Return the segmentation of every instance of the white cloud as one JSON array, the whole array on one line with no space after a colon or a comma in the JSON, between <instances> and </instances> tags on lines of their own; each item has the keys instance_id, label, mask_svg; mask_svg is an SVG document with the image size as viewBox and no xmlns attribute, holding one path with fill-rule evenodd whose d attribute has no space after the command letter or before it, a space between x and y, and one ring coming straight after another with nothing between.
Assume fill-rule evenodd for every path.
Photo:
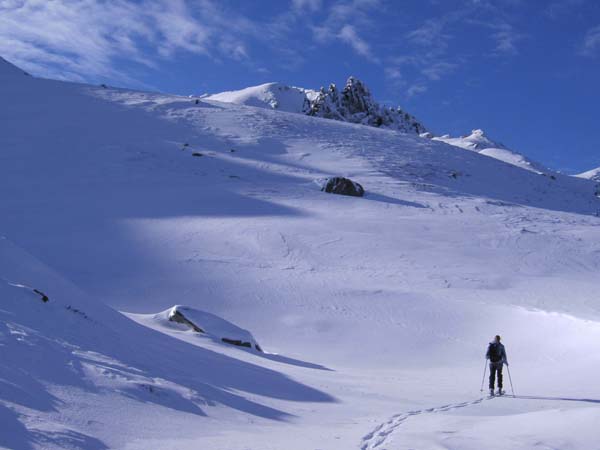
<instances>
[{"instance_id":1,"label":"white cloud","mask_svg":"<svg viewBox=\"0 0 600 450\"><path fill-rule=\"evenodd\" d=\"M595 27L588 30L585 35L580 53L585 56L593 57L600 54L600 25Z\"/></svg>"},{"instance_id":2,"label":"white cloud","mask_svg":"<svg viewBox=\"0 0 600 450\"><path fill-rule=\"evenodd\" d=\"M377 58L374 56L368 43L359 36L356 31L354 27L350 25L344 25L340 31L338 35L339 39L348 44L353 48L356 53L372 61L377 61Z\"/></svg>"},{"instance_id":3,"label":"white cloud","mask_svg":"<svg viewBox=\"0 0 600 450\"><path fill-rule=\"evenodd\" d=\"M332 4L325 19L320 24L309 26L313 33L313 39L319 43L326 43L331 41L338 40L350 45L357 54L364 57L374 63L378 63L379 60L373 51L371 45L359 34L359 30L372 30L374 25L372 14L374 10L382 7L382 0L339 0Z\"/></svg>"},{"instance_id":4,"label":"white cloud","mask_svg":"<svg viewBox=\"0 0 600 450\"><path fill-rule=\"evenodd\" d=\"M115 69L118 61L125 60L152 67L156 58L171 58L178 52L182 51L215 57L222 56L238 60L248 58L247 50L239 37L239 30L248 32L248 24L233 20L227 22L210 0L200 0L190 7L184 0L161 0L134 2L118 0L107 2L96 0L28 0L24 1L0 1L0 54L23 68L36 74L74 80L108 78L128 83L133 81Z\"/></svg>"}]
</instances>

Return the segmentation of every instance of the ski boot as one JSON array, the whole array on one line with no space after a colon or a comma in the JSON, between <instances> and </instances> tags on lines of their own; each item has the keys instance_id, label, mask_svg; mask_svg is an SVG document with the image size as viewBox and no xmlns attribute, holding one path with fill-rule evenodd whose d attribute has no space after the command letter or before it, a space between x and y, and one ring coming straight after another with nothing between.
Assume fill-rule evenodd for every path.
<instances>
[{"instance_id":1,"label":"ski boot","mask_svg":"<svg viewBox=\"0 0 600 450\"><path fill-rule=\"evenodd\" d=\"M504 395L505 391L501 388L499 388L497 392L497 395L500 396Z\"/></svg>"},{"instance_id":2,"label":"ski boot","mask_svg":"<svg viewBox=\"0 0 600 450\"><path fill-rule=\"evenodd\" d=\"M494 397L495 395L493 387L492 389L491 387L489 391L490 397Z\"/></svg>"}]
</instances>

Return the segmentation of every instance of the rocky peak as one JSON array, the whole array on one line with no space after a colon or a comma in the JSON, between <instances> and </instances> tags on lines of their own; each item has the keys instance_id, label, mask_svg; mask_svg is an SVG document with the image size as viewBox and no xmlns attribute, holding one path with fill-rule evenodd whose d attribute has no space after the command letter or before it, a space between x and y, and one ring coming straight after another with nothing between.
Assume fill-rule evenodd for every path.
<instances>
[{"instance_id":1,"label":"rocky peak","mask_svg":"<svg viewBox=\"0 0 600 450\"><path fill-rule=\"evenodd\" d=\"M406 132L418 134L426 132L426 128L411 115L405 112L400 108L387 107L379 104L374 100L368 87L360 80L351 75L340 93L335 84L330 84L328 89L321 88L315 98L310 101L310 105L306 112L309 115L337 120L363 124L369 126L386 128Z\"/></svg>"}]
</instances>

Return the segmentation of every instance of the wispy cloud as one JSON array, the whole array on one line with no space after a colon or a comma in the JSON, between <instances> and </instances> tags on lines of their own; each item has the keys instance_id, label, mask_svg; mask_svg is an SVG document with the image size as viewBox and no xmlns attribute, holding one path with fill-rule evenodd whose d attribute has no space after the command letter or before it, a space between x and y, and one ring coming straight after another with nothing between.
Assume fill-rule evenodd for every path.
<instances>
[{"instance_id":1,"label":"wispy cloud","mask_svg":"<svg viewBox=\"0 0 600 450\"><path fill-rule=\"evenodd\" d=\"M466 0L460 6L443 14L425 19L420 25L404 33L404 40L399 43L399 54L385 59L385 63L409 76L403 76L403 83L398 83L389 75L393 74L389 69L386 74L387 79L395 89L403 87L408 98L427 92L430 84L441 80L457 71L461 64L467 64L473 55L467 55L455 47L454 39L464 39L465 33L471 33L474 38L481 39L482 37L490 39L492 47L479 56L509 57L519 54L519 42L527 37L511 23L511 16L500 7L502 3L516 8L520 6L520 0Z\"/></svg>"},{"instance_id":2,"label":"wispy cloud","mask_svg":"<svg viewBox=\"0 0 600 450\"><path fill-rule=\"evenodd\" d=\"M352 25L344 25L337 36L344 42L350 45L354 50L358 54L372 61L376 62L378 60L374 55L368 43L363 39L359 36L355 29Z\"/></svg>"},{"instance_id":3,"label":"wispy cloud","mask_svg":"<svg viewBox=\"0 0 600 450\"><path fill-rule=\"evenodd\" d=\"M435 62L428 66L422 69L422 74L426 76L429 80L436 81L441 80L444 76L449 74L453 72L458 66L458 64L444 61Z\"/></svg>"},{"instance_id":4,"label":"wispy cloud","mask_svg":"<svg viewBox=\"0 0 600 450\"><path fill-rule=\"evenodd\" d=\"M519 51L517 43L523 39L526 36L516 31L513 26L505 22L491 25L489 26L497 31L492 32L492 37L495 41L496 45L495 50L495 55L517 55Z\"/></svg>"},{"instance_id":5,"label":"wispy cloud","mask_svg":"<svg viewBox=\"0 0 600 450\"><path fill-rule=\"evenodd\" d=\"M408 88L406 93L409 98L413 97L420 94L425 93L428 89L426 85L422 84L414 84Z\"/></svg>"},{"instance_id":6,"label":"wispy cloud","mask_svg":"<svg viewBox=\"0 0 600 450\"><path fill-rule=\"evenodd\" d=\"M372 16L372 12L377 8L382 8L382 0L339 0L329 7L328 15L322 22L316 25L312 25L313 38L320 43L325 43L337 40L349 45L356 53L374 63L378 63L379 59L375 54L370 44L359 33L359 28L370 29L374 26Z\"/></svg>"},{"instance_id":7,"label":"wispy cloud","mask_svg":"<svg viewBox=\"0 0 600 450\"><path fill-rule=\"evenodd\" d=\"M448 20L446 16L439 18L427 20L424 24L406 34L409 41L420 46L429 47L439 46L443 47L447 47L447 42L452 36L445 31Z\"/></svg>"},{"instance_id":8,"label":"wispy cloud","mask_svg":"<svg viewBox=\"0 0 600 450\"><path fill-rule=\"evenodd\" d=\"M580 52L584 56L592 57L600 55L600 25L592 28L587 31L584 37Z\"/></svg>"},{"instance_id":9,"label":"wispy cloud","mask_svg":"<svg viewBox=\"0 0 600 450\"><path fill-rule=\"evenodd\" d=\"M213 57L225 57L239 60L249 57L243 42L236 35L235 21L224 29L215 6L208 0L200 0L193 9L183 0L144 1L135 3L122 0L107 2L92 0L65 0L61 1L29 0L24 2L0 2L0 53L25 69L41 75L66 79L99 78L109 78L125 82L132 82L131 78L115 69L118 61L126 60L150 67L156 64L156 58L171 58L181 51Z\"/></svg>"}]
</instances>

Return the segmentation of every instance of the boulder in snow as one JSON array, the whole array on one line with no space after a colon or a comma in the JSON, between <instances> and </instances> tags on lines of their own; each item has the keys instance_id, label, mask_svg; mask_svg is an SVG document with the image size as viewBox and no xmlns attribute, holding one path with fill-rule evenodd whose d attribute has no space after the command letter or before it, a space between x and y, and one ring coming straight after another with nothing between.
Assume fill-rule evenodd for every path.
<instances>
[{"instance_id":1,"label":"boulder in snow","mask_svg":"<svg viewBox=\"0 0 600 450\"><path fill-rule=\"evenodd\" d=\"M341 177L333 177L328 179L324 185L321 190L328 193L351 196L360 197L364 196L364 188L358 183L351 180L347 178Z\"/></svg>"}]
</instances>

